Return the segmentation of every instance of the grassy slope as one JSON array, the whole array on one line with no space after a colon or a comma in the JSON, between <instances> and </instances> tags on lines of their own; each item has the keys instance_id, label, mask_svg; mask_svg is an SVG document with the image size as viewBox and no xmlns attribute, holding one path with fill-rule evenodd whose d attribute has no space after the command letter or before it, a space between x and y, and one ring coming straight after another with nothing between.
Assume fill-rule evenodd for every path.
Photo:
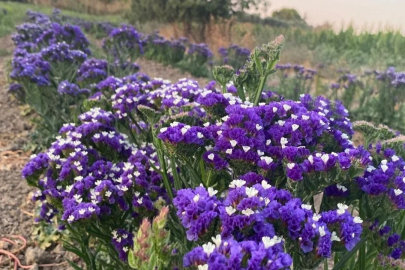
<instances>
[{"instance_id":1,"label":"grassy slope","mask_svg":"<svg viewBox=\"0 0 405 270\"><path fill-rule=\"evenodd\" d=\"M15 26L23 22L24 17L28 9L29 10L38 11L47 14L52 14L53 7L30 4L26 4L11 2L0 2L0 37L8 35L14 32ZM64 10L63 15L78 17L84 19L91 21L108 21L114 23L121 23L125 21L121 16L115 15L106 15L100 16L87 14ZM3 10L6 10L6 14L3 13Z\"/></svg>"}]
</instances>

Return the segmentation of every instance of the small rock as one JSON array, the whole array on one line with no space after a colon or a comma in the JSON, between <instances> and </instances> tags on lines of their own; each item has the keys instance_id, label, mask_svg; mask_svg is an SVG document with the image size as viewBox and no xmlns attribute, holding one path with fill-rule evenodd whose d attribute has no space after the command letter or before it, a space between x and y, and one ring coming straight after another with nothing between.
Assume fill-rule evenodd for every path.
<instances>
[{"instance_id":1,"label":"small rock","mask_svg":"<svg viewBox=\"0 0 405 270\"><path fill-rule=\"evenodd\" d=\"M28 124L24 123L23 125L23 129L26 130L31 130L32 127Z\"/></svg>"},{"instance_id":2,"label":"small rock","mask_svg":"<svg viewBox=\"0 0 405 270\"><path fill-rule=\"evenodd\" d=\"M44 251L38 247L29 247L26 249L25 256L25 261L27 265L30 265L34 263L39 262L41 256L43 256Z\"/></svg>"},{"instance_id":3,"label":"small rock","mask_svg":"<svg viewBox=\"0 0 405 270\"><path fill-rule=\"evenodd\" d=\"M38 270L39 268L38 264L36 263L34 263L30 269L31 270Z\"/></svg>"},{"instance_id":4,"label":"small rock","mask_svg":"<svg viewBox=\"0 0 405 270\"><path fill-rule=\"evenodd\" d=\"M63 256L64 255L66 251L64 250L62 245L60 244L58 244L52 251L52 253Z\"/></svg>"},{"instance_id":5,"label":"small rock","mask_svg":"<svg viewBox=\"0 0 405 270\"><path fill-rule=\"evenodd\" d=\"M4 249L5 250L10 250L12 247L11 243L4 241L0 241L0 248Z\"/></svg>"}]
</instances>

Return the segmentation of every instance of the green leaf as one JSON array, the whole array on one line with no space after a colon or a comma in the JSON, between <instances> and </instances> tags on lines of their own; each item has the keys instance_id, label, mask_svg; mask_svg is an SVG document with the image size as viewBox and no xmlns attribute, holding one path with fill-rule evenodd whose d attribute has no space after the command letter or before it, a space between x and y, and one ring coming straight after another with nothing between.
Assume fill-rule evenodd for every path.
<instances>
[{"instance_id":1,"label":"green leaf","mask_svg":"<svg viewBox=\"0 0 405 270\"><path fill-rule=\"evenodd\" d=\"M132 268L136 269L137 267L137 265L135 259L134 254L132 250L130 250L128 256L128 262L131 268Z\"/></svg>"},{"instance_id":2,"label":"green leaf","mask_svg":"<svg viewBox=\"0 0 405 270\"><path fill-rule=\"evenodd\" d=\"M77 264L72 261L68 259L65 259L69 264L71 266L76 270L83 270L83 268L79 267Z\"/></svg>"},{"instance_id":3,"label":"green leaf","mask_svg":"<svg viewBox=\"0 0 405 270\"><path fill-rule=\"evenodd\" d=\"M352 250L348 252L343 256L341 257L339 261L334 267L332 270L338 270L343 269L343 268L348 261L354 256L355 256L357 252L362 245L364 245L367 240L367 237L363 237Z\"/></svg>"}]
</instances>

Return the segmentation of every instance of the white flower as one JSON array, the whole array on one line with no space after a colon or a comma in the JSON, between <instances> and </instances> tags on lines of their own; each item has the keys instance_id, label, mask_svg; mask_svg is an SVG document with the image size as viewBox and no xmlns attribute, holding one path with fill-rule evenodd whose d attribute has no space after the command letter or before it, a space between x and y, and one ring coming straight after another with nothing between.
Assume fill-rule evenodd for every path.
<instances>
[{"instance_id":1,"label":"white flower","mask_svg":"<svg viewBox=\"0 0 405 270\"><path fill-rule=\"evenodd\" d=\"M308 210L311 210L312 208L312 206L308 204L301 204L301 208Z\"/></svg>"},{"instance_id":2,"label":"white flower","mask_svg":"<svg viewBox=\"0 0 405 270\"><path fill-rule=\"evenodd\" d=\"M208 155L208 159L213 160L214 160L215 155L212 153Z\"/></svg>"},{"instance_id":3,"label":"white flower","mask_svg":"<svg viewBox=\"0 0 405 270\"><path fill-rule=\"evenodd\" d=\"M267 236L263 237L262 236L262 241L264 245L264 246L266 249L271 247L277 244L282 242L282 239L279 237L275 236L272 238L271 238Z\"/></svg>"},{"instance_id":4,"label":"white flower","mask_svg":"<svg viewBox=\"0 0 405 270\"><path fill-rule=\"evenodd\" d=\"M345 186L338 184L335 186L340 190L344 192L346 192L348 190Z\"/></svg>"},{"instance_id":5,"label":"white flower","mask_svg":"<svg viewBox=\"0 0 405 270\"><path fill-rule=\"evenodd\" d=\"M280 126L284 126L285 122L286 121L280 120L279 119L278 123Z\"/></svg>"},{"instance_id":6,"label":"white flower","mask_svg":"<svg viewBox=\"0 0 405 270\"><path fill-rule=\"evenodd\" d=\"M227 116L222 117L223 122L224 121L227 121L229 118L228 114Z\"/></svg>"},{"instance_id":7,"label":"white flower","mask_svg":"<svg viewBox=\"0 0 405 270\"><path fill-rule=\"evenodd\" d=\"M268 198L266 198L264 199L266 207L270 202L270 199Z\"/></svg>"},{"instance_id":8,"label":"white flower","mask_svg":"<svg viewBox=\"0 0 405 270\"><path fill-rule=\"evenodd\" d=\"M235 140L230 140L230 145L231 143L232 147L235 147L237 145L237 141Z\"/></svg>"},{"instance_id":9,"label":"white flower","mask_svg":"<svg viewBox=\"0 0 405 270\"><path fill-rule=\"evenodd\" d=\"M112 194L112 192L108 190L109 191L106 191L105 195L106 197L110 197Z\"/></svg>"},{"instance_id":10,"label":"white flower","mask_svg":"<svg viewBox=\"0 0 405 270\"><path fill-rule=\"evenodd\" d=\"M248 146L243 146L242 149L243 147L244 152L248 152L250 149L250 147Z\"/></svg>"},{"instance_id":11,"label":"white flower","mask_svg":"<svg viewBox=\"0 0 405 270\"><path fill-rule=\"evenodd\" d=\"M76 194L73 196L77 203L81 203L83 199L81 197L79 194Z\"/></svg>"},{"instance_id":12,"label":"white flower","mask_svg":"<svg viewBox=\"0 0 405 270\"><path fill-rule=\"evenodd\" d=\"M167 131L167 127L163 127L165 128L161 128L160 131L162 133L166 131Z\"/></svg>"},{"instance_id":13,"label":"white flower","mask_svg":"<svg viewBox=\"0 0 405 270\"><path fill-rule=\"evenodd\" d=\"M388 168L388 166L384 164L380 166L382 167L380 168L384 171L382 172L386 172L386 171Z\"/></svg>"},{"instance_id":14,"label":"white flower","mask_svg":"<svg viewBox=\"0 0 405 270\"><path fill-rule=\"evenodd\" d=\"M197 194L193 197L193 201L196 202L198 202L200 198L200 196L201 195Z\"/></svg>"},{"instance_id":15,"label":"white flower","mask_svg":"<svg viewBox=\"0 0 405 270\"><path fill-rule=\"evenodd\" d=\"M328 154L324 154L324 156L323 154L321 158L322 160L325 164L326 164L329 159L329 155Z\"/></svg>"},{"instance_id":16,"label":"white flower","mask_svg":"<svg viewBox=\"0 0 405 270\"><path fill-rule=\"evenodd\" d=\"M265 157L263 156L259 158L262 160L264 160L267 165L268 165L274 160L270 157Z\"/></svg>"},{"instance_id":17,"label":"white flower","mask_svg":"<svg viewBox=\"0 0 405 270\"><path fill-rule=\"evenodd\" d=\"M248 208L246 209L241 211L243 215L249 216L255 213L254 212L252 209Z\"/></svg>"},{"instance_id":18,"label":"white flower","mask_svg":"<svg viewBox=\"0 0 405 270\"><path fill-rule=\"evenodd\" d=\"M261 184L264 189L268 189L272 187L267 181L263 180L262 180Z\"/></svg>"},{"instance_id":19,"label":"white flower","mask_svg":"<svg viewBox=\"0 0 405 270\"><path fill-rule=\"evenodd\" d=\"M232 154L233 150L231 149L227 149L225 152L228 154Z\"/></svg>"},{"instance_id":20,"label":"white flower","mask_svg":"<svg viewBox=\"0 0 405 270\"><path fill-rule=\"evenodd\" d=\"M204 137L204 135L200 132L198 132L197 135L198 138L200 139Z\"/></svg>"},{"instance_id":21,"label":"white flower","mask_svg":"<svg viewBox=\"0 0 405 270\"><path fill-rule=\"evenodd\" d=\"M73 185L70 185L66 186L65 192L70 193L73 188Z\"/></svg>"},{"instance_id":22,"label":"white flower","mask_svg":"<svg viewBox=\"0 0 405 270\"><path fill-rule=\"evenodd\" d=\"M82 215L87 211L84 209L80 209L79 212L80 215Z\"/></svg>"},{"instance_id":23,"label":"white flower","mask_svg":"<svg viewBox=\"0 0 405 270\"><path fill-rule=\"evenodd\" d=\"M269 139L267 140L266 141L266 146L270 145L271 144L271 140Z\"/></svg>"},{"instance_id":24,"label":"white flower","mask_svg":"<svg viewBox=\"0 0 405 270\"><path fill-rule=\"evenodd\" d=\"M244 186L246 183L246 181L238 179L234 180L229 184L230 189L231 188L238 188Z\"/></svg>"},{"instance_id":25,"label":"white flower","mask_svg":"<svg viewBox=\"0 0 405 270\"><path fill-rule=\"evenodd\" d=\"M394 154L391 158L393 162L395 162L399 160L399 157L395 155Z\"/></svg>"},{"instance_id":26,"label":"white flower","mask_svg":"<svg viewBox=\"0 0 405 270\"><path fill-rule=\"evenodd\" d=\"M264 128L258 124L256 124L256 130L258 131Z\"/></svg>"},{"instance_id":27,"label":"white flower","mask_svg":"<svg viewBox=\"0 0 405 270\"><path fill-rule=\"evenodd\" d=\"M205 265L198 265L198 270L208 270L209 268L208 269L208 264L203 264Z\"/></svg>"},{"instance_id":28,"label":"white flower","mask_svg":"<svg viewBox=\"0 0 405 270\"><path fill-rule=\"evenodd\" d=\"M209 187L208 190L209 196L211 197L217 194L219 192L211 187Z\"/></svg>"},{"instance_id":29,"label":"white flower","mask_svg":"<svg viewBox=\"0 0 405 270\"><path fill-rule=\"evenodd\" d=\"M313 214L313 215L312 219L317 222L318 221L319 221L322 216L319 214L315 214L317 213Z\"/></svg>"},{"instance_id":30,"label":"white flower","mask_svg":"<svg viewBox=\"0 0 405 270\"><path fill-rule=\"evenodd\" d=\"M364 222L363 221L360 217L356 216L357 217L354 217L353 221L356 223L360 224Z\"/></svg>"},{"instance_id":31,"label":"white flower","mask_svg":"<svg viewBox=\"0 0 405 270\"><path fill-rule=\"evenodd\" d=\"M337 236L337 235L335 231L333 231L331 237L331 241L337 241L338 242L342 240Z\"/></svg>"},{"instance_id":32,"label":"white flower","mask_svg":"<svg viewBox=\"0 0 405 270\"><path fill-rule=\"evenodd\" d=\"M90 207L86 210L88 210L88 212L92 213L93 211L94 213L95 209L96 208Z\"/></svg>"},{"instance_id":33,"label":"white flower","mask_svg":"<svg viewBox=\"0 0 405 270\"><path fill-rule=\"evenodd\" d=\"M229 206L225 208L226 211L229 216L230 216L236 212L236 208L235 210L232 206Z\"/></svg>"},{"instance_id":34,"label":"white flower","mask_svg":"<svg viewBox=\"0 0 405 270\"><path fill-rule=\"evenodd\" d=\"M285 111L289 111L291 108L292 107L286 104L284 104L283 107Z\"/></svg>"},{"instance_id":35,"label":"white flower","mask_svg":"<svg viewBox=\"0 0 405 270\"><path fill-rule=\"evenodd\" d=\"M183 126L185 127L181 128L181 132L183 136L190 128L190 126Z\"/></svg>"},{"instance_id":36,"label":"white flower","mask_svg":"<svg viewBox=\"0 0 405 270\"><path fill-rule=\"evenodd\" d=\"M302 119L304 120L308 120L310 117L306 115L302 115Z\"/></svg>"},{"instance_id":37,"label":"white flower","mask_svg":"<svg viewBox=\"0 0 405 270\"><path fill-rule=\"evenodd\" d=\"M308 155L308 159L311 164L315 163L314 162L313 157L311 154L309 157Z\"/></svg>"},{"instance_id":38,"label":"white flower","mask_svg":"<svg viewBox=\"0 0 405 270\"><path fill-rule=\"evenodd\" d=\"M292 130L295 131L299 128L299 125L295 124L292 125Z\"/></svg>"},{"instance_id":39,"label":"white flower","mask_svg":"<svg viewBox=\"0 0 405 270\"><path fill-rule=\"evenodd\" d=\"M208 243L206 244L205 244L202 246L204 251L207 254L208 258L213 251L214 253L215 247L216 246L212 243Z\"/></svg>"},{"instance_id":40,"label":"white flower","mask_svg":"<svg viewBox=\"0 0 405 270\"><path fill-rule=\"evenodd\" d=\"M245 191L247 196L249 197L253 197L257 195L259 191L257 190L253 187L247 187Z\"/></svg>"},{"instance_id":41,"label":"white flower","mask_svg":"<svg viewBox=\"0 0 405 270\"><path fill-rule=\"evenodd\" d=\"M326 233L325 230L324 226L320 226L319 229L318 227L319 233L321 237L325 236Z\"/></svg>"},{"instance_id":42,"label":"white flower","mask_svg":"<svg viewBox=\"0 0 405 270\"><path fill-rule=\"evenodd\" d=\"M263 156L264 154L265 153L259 150L257 152L259 156Z\"/></svg>"},{"instance_id":43,"label":"white flower","mask_svg":"<svg viewBox=\"0 0 405 270\"><path fill-rule=\"evenodd\" d=\"M277 107L273 107L272 109L273 113L276 113L278 109Z\"/></svg>"},{"instance_id":44,"label":"white flower","mask_svg":"<svg viewBox=\"0 0 405 270\"><path fill-rule=\"evenodd\" d=\"M402 190L398 189L394 189L394 192L396 196L398 196L402 194L404 192Z\"/></svg>"},{"instance_id":45,"label":"white flower","mask_svg":"<svg viewBox=\"0 0 405 270\"><path fill-rule=\"evenodd\" d=\"M344 132L341 136L342 139L348 139L349 138L347 134L345 133Z\"/></svg>"},{"instance_id":46,"label":"white flower","mask_svg":"<svg viewBox=\"0 0 405 270\"><path fill-rule=\"evenodd\" d=\"M216 237L212 237L211 239L216 246L218 248L220 245L222 241L221 235L219 233Z\"/></svg>"},{"instance_id":47,"label":"white flower","mask_svg":"<svg viewBox=\"0 0 405 270\"><path fill-rule=\"evenodd\" d=\"M288 163L287 166L289 169L293 169L295 167L295 163Z\"/></svg>"},{"instance_id":48,"label":"white flower","mask_svg":"<svg viewBox=\"0 0 405 270\"><path fill-rule=\"evenodd\" d=\"M288 142L289 141L285 138L283 136L280 140L280 144L283 146L287 144Z\"/></svg>"},{"instance_id":49,"label":"white flower","mask_svg":"<svg viewBox=\"0 0 405 270\"><path fill-rule=\"evenodd\" d=\"M338 203L337 207L338 206L337 214L340 215L344 214L348 208L348 206L342 203Z\"/></svg>"}]
</instances>

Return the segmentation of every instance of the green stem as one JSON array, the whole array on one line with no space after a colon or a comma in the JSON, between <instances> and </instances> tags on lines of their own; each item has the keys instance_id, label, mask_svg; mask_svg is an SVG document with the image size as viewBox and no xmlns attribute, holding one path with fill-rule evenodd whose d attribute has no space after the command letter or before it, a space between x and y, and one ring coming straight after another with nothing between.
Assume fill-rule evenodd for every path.
<instances>
[{"instance_id":1,"label":"green stem","mask_svg":"<svg viewBox=\"0 0 405 270\"><path fill-rule=\"evenodd\" d=\"M267 75L263 75L261 78L260 83L255 95L254 106L257 106L259 102L264 86L267 79Z\"/></svg>"}]
</instances>

